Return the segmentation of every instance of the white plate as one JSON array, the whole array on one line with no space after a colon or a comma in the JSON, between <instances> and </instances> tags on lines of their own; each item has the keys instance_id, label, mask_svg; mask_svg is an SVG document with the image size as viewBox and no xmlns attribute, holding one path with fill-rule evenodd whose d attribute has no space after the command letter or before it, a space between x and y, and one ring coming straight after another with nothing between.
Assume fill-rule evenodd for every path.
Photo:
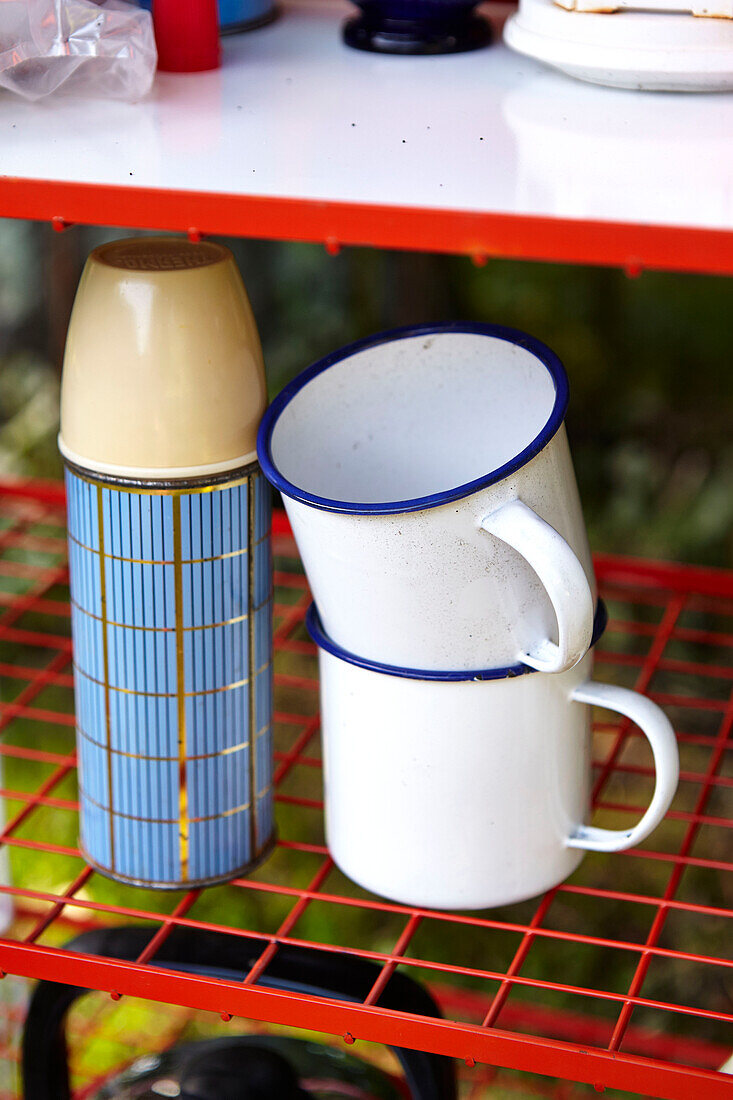
<instances>
[{"instance_id":1,"label":"white plate","mask_svg":"<svg viewBox=\"0 0 733 1100\"><path fill-rule=\"evenodd\" d=\"M721 91L733 89L733 19L701 18L688 14L661 12L624 11L600 14L565 10L550 0L521 0L518 12L507 22L504 32L505 41L511 48L561 70L578 79L619 88L665 91Z\"/></svg>"}]
</instances>

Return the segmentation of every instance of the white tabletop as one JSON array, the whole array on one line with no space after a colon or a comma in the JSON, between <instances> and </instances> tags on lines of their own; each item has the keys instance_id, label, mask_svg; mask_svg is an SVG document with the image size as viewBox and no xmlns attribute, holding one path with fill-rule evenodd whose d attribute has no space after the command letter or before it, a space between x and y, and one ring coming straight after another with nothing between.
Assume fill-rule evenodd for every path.
<instances>
[{"instance_id":1,"label":"white tabletop","mask_svg":"<svg viewBox=\"0 0 733 1100\"><path fill-rule=\"evenodd\" d=\"M264 29L225 39L223 68L210 74L158 75L151 96L137 104L71 99L32 105L6 93L0 93L0 214L4 214L2 176L36 180L335 202L725 230L733 230L733 96L657 94L612 90L579 83L509 51L500 44L468 54L428 58L388 57L350 50L340 41L339 22L356 9L338 0L288 0L282 18Z\"/></svg>"}]
</instances>

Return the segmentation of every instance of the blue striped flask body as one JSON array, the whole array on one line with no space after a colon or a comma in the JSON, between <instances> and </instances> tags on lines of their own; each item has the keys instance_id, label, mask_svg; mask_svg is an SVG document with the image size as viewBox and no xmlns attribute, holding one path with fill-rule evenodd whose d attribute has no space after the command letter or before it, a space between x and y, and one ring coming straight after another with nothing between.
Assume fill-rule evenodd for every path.
<instances>
[{"instance_id":1,"label":"blue striped flask body","mask_svg":"<svg viewBox=\"0 0 733 1100\"><path fill-rule=\"evenodd\" d=\"M206 482L124 482L67 465L66 475L79 782L81 848L91 864L115 880L163 888L179 888L225 881L245 871L268 851L273 842L272 649L272 586L269 489L256 463Z\"/></svg>"}]
</instances>

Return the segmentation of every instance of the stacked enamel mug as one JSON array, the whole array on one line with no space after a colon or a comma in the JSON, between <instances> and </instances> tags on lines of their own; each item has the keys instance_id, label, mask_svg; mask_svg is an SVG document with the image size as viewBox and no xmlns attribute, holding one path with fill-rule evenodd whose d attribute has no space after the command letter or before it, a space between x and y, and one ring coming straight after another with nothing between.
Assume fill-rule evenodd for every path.
<instances>
[{"instance_id":1,"label":"stacked enamel mug","mask_svg":"<svg viewBox=\"0 0 733 1100\"><path fill-rule=\"evenodd\" d=\"M258 452L264 475L281 491L314 598L308 626L319 648L327 842L337 865L361 886L407 904L443 908L484 908L528 898L560 882L578 866L585 850L618 851L642 841L662 819L677 787L678 757L673 729L660 709L637 692L592 682L592 644L604 626L564 424L569 385L560 360L540 342L515 330L475 323L398 329L360 342L324 358L296 378L274 401L259 427ZM593 703L636 721L652 747L657 783L648 810L634 828L615 832L590 826L590 716Z\"/></svg>"},{"instance_id":2,"label":"stacked enamel mug","mask_svg":"<svg viewBox=\"0 0 733 1100\"><path fill-rule=\"evenodd\" d=\"M255 433L267 400L260 343L246 292L230 251L218 245L170 238L141 238L104 244L90 255L79 285L69 329L63 370L60 448L65 459L82 851L98 870L120 881L162 888L192 887L231 879L264 857L273 843L270 492L256 461Z\"/></svg>"}]
</instances>

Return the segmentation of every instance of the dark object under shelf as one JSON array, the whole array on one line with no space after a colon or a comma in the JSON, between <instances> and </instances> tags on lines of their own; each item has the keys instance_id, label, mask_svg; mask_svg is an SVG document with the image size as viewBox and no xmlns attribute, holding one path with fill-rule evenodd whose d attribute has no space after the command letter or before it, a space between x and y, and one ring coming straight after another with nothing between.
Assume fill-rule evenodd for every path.
<instances>
[{"instance_id":1,"label":"dark object under shelf","mask_svg":"<svg viewBox=\"0 0 733 1100\"><path fill-rule=\"evenodd\" d=\"M299 1090L293 1064L298 1060L296 1051L290 1059L287 1040L273 1051L260 1036L255 1043L246 1036L235 1039L215 1040L180 1047L179 1069L184 1078L197 1081L196 1095L215 1095L232 1086L234 1076L240 1073L243 1085L249 1076L262 1079L252 1092L241 1091L242 1098L259 1096L263 1082L270 1081L274 1096L308 1099L309 1093ZM76 999L89 991L85 988L41 980L32 995L24 1031L22 1069L25 1100L70 1100L70 1092L65 1030L66 1013ZM257 980L260 986L346 1001L362 1001L380 975L380 967L373 962L344 953L297 946L282 946ZM215 978L244 979L269 942L256 936L234 937L215 932L174 927L155 952L153 965ZM395 1047L413 1100L456 1100L456 1082L452 1060L443 1056ZM67 950L134 962L150 943L150 932L142 927L116 927L82 933L66 945ZM441 1013L431 995L410 977L392 973L378 1000L384 1008L440 1019ZM292 1077L292 1087L287 1094L284 1087ZM208 1092L202 1085L206 1076Z\"/></svg>"}]
</instances>

